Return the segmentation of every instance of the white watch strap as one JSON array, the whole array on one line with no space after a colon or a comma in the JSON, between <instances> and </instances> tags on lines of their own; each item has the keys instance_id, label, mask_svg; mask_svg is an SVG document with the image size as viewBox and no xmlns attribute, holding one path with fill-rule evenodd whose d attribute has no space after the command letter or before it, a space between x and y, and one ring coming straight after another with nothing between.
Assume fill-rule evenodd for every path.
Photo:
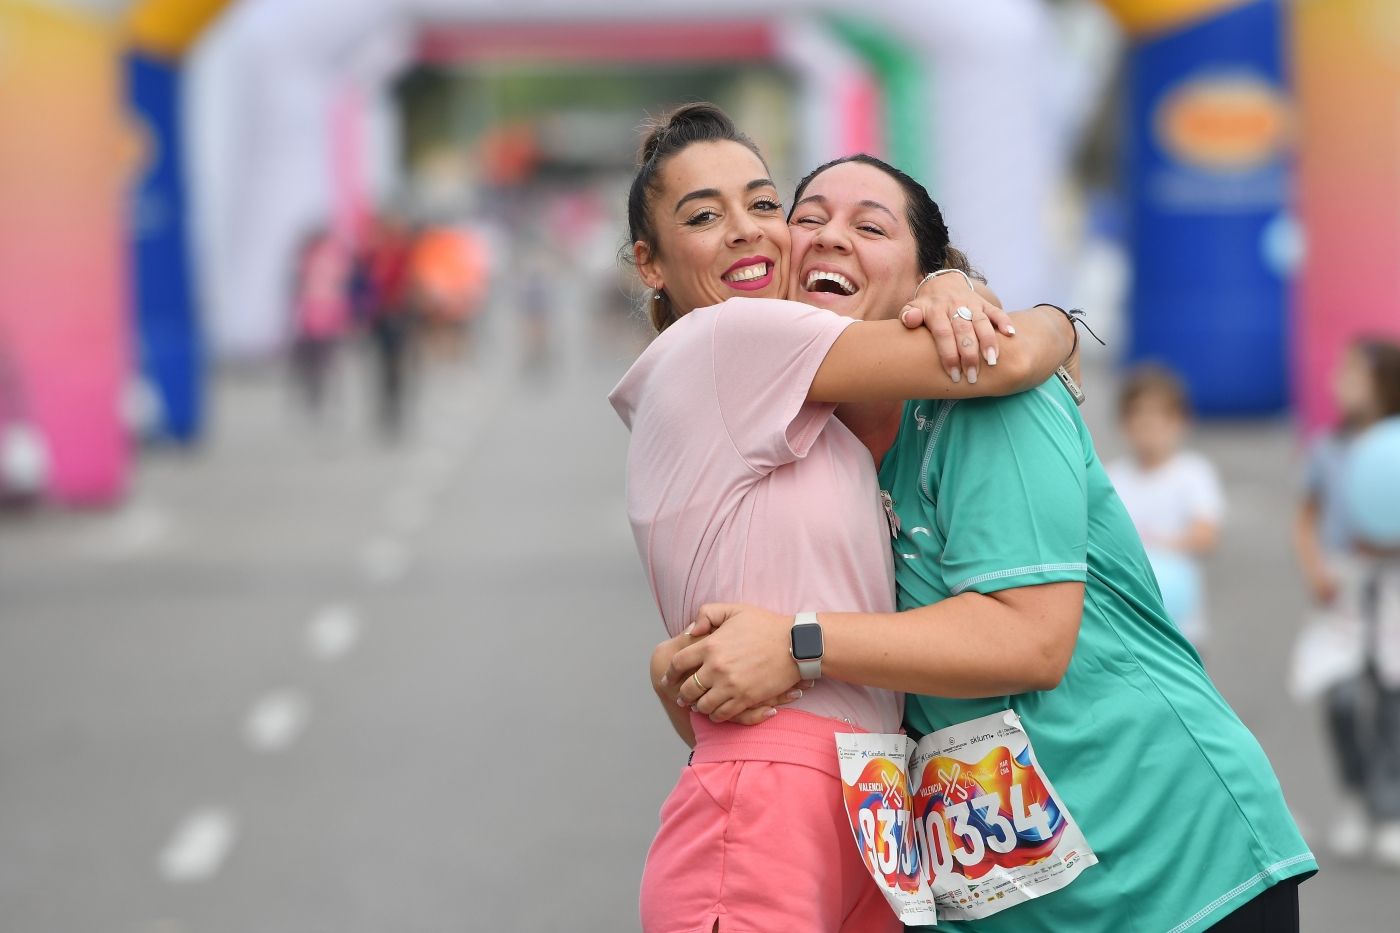
<instances>
[{"instance_id":1,"label":"white watch strap","mask_svg":"<svg viewBox=\"0 0 1400 933\"><path fill-rule=\"evenodd\" d=\"M815 680L821 678L822 658L807 660L796 660L800 676L804 680ZM813 611L806 611L795 614L794 626L802 624L819 624L817 613Z\"/></svg>"}]
</instances>

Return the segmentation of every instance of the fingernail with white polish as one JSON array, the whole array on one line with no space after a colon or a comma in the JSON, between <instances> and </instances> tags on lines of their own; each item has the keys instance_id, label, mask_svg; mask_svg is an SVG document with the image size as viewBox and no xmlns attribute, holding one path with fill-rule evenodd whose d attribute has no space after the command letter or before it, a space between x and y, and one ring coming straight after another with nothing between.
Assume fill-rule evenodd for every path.
<instances>
[{"instance_id":1,"label":"fingernail with white polish","mask_svg":"<svg viewBox=\"0 0 1400 933\"><path fill-rule=\"evenodd\" d=\"M978 369L974 367L968 370L967 374L968 382L971 384L976 384L978 379Z\"/></svg>"},{"instance_id":2,"label":"fingernail with white polish","mask_svg":"<svg viewBox=\"0 0 1400 933\"><path fill-rule=\"evenodd\" d=\"M993 366L997 365L998 359L998 351L994 348L987 348L984 355L988 365Z\"/></svg>"},{"instance_id":3,"label":"fingernail with white polish","mask_svg":"<svg viewBox=\"0 0 1400 933\"><path fill-rule=\"evenodd\" d=\"M800 699L804 694L803 690L798 689L787 692L786 697L791 700L795 700Z\"/></svg>"},{"instance_id":4,"label":"fingernail with white polish","mask_svg":"<svg viewBox=\"0 0 1400 933\"><path fill-rule=\"evenodd\" d=\"M961 382L962 376L961 370L958 368L954 368L950 373L950 378L955 384Z\"/></svg>"},{"instance_id":5,"label":"fingernail with white polish","mask_svg":"<svg viewBox=\"0 0 1400 933\"><path fill-rule=\"evenodd\" d=\"M1005 332L1009 335L1015 335L1017 331L1014 325L1008 325Z\"/></svg>"},{"instance_id":6,"label":"fingernail with white polish","mask_svg":"<svg viewBox=\"0 0 1400 933\"><path fill-rule=\"evenodd\" d=\"M668 684L669 680L667 674L663 673L659 679L659 683L664 686Z\"/></svg>"},{"instance_id":7,"label":"fingernail with white polish","mask_svg":"<svg viewBox=\"0 0 1400 933\"><path fill-rule=\"evenodd\" d=\"M773 708L769 708L763 713L764 718L771 718L777 715L777 709Z\"/></svg>"}]
</instances>

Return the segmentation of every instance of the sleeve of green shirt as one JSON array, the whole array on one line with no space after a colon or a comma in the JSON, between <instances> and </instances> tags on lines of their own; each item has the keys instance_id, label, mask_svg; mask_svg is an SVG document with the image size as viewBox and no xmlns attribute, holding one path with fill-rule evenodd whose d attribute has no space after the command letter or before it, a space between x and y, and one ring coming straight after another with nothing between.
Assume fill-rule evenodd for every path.
<instances>
[{"instance_id":1,"label":"sleeve of green shirt","mask_svg":"<svg viewBox=\"0 0 1400 933\"><path fill-rule=\"evenodd\" d=\"M929 469L940 471L930 488L937 488L936 514L945 543L941 566L944 581L953 596L966 591L982 593L1045 583L1086 580L1087 530L1086 460L1079 422L1071 398L1052 382L1012 397L958 402L939 441L943 456L930 458Z\"/></svg>"}]
</instances>

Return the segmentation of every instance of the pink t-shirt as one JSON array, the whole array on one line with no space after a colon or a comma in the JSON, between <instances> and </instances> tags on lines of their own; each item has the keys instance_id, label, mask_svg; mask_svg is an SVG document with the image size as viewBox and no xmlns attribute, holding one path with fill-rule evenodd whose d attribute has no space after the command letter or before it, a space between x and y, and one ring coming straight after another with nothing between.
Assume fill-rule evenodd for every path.
<instances>
[{"instance_id":1,"label":"pink t-shirt","mask_svg":"<svg viewBox=\"0 0 1400 933\"><path fill-rule=\"evenodd\" d=\"M803 304L773 299L737 298L688 314L653 341L609 396L631 433L627 465L627 506L636 541L667 630L674 636L688 626L702 603L744 602L787 614L805 610L892 612L894 607L892 553L875 468L867 449L833 414L835 406L804 401L813 379L834 341L853 320ZM899 730L902 695L828 679L821 679L794 707L880 733Z\"/></svg>"}]
</instances>

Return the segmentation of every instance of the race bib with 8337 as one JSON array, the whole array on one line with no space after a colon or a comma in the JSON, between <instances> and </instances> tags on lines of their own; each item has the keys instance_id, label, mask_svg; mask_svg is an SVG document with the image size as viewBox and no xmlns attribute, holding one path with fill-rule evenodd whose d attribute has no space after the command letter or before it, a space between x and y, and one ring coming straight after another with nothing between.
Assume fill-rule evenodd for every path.
<instances>
[{"instance_id":1,"label":"race bib with 8337","mask_svg":"<svg viewBox=\"0 0 1400 933\"><path fill-rule=\"evenodd\" d=\"M1009 709L927 734L918 744L903 735L838 734L836 738L847 812L862 859L904 923L933 923L934 908L941 919L961 920L982 918L1066 886L1098 860L1036 761L1032 745L1016 714Z\"/></svg>"}]
</instances>

